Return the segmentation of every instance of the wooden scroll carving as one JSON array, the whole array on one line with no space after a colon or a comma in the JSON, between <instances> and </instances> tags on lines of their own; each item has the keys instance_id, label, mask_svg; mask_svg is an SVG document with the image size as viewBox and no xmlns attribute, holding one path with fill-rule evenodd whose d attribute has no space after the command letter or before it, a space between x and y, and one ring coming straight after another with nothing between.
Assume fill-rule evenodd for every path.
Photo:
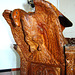
<instances>
[{"instance_id":1,"label":"wooden scroll carving","mask_svg":"<svg viewBox=\"0 0 75 75\"><path fill-rule=\"evenodd\" d=\"M58 20L59 15L62 15L52 4L43 0L34 0L35 8L35 12L30 12L28 13L21 9L16 9L12 11L8 10L5 10L3 13L3 15L7 22L10 26L13 36L16 42L17 46L15 45L16 50L19 54L21 58L21 66L20 71L21 69L21 75L65 75L65 60L63 48L64 42L64 38L62 32L65 27L61 25L59 19ZM34 74L30 71L33 71L33 69L35 74ZM45 66L48 64L50 66ZM44 63L46 65L43 65ZM39 64L34 64L37 63ZM42 65L40 65L41 63ZM55 69L54 67L55 65ZM52 73L51 71L52 69Z\"/></svg>"}]
</instances>

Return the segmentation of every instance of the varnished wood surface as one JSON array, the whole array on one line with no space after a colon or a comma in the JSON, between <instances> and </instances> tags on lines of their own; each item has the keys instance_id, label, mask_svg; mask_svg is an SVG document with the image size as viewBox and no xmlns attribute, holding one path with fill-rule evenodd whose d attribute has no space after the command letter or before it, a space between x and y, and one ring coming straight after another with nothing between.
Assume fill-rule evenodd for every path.
<instances>
[{"instance_id":1,"label":"varnished wood surface","mask_svg":"<svg viewBox=\"0 0 75 75\"><path fill-rule=\"evenodd\" d=\"M50 65L44 64L35 63L31 63L31 66L30 71L31 75L61 75L61 68L57 66L52 65L54 66Z\"/></svg>"},{"instance_id":2,"label":"varnished wood surface","mask_svg":"<svg viewBox=\"0 0 75 75\"><path fill-rule=\"evenodd\" d=\"M7 9L4 13L4 16L8 22L11 27L12 32L15 40L18 45L18 47L19 45L21 49L22 47L22 50L24 54L24 55L28 60L35 61L35 60L38 61L38 59L42 62L43 61L43 62L47 62L48 59L48 61L48 62L51 62L50 60L52 60L52 64L53 63L55 64L59 64L61 60L61 63L65 62L64 61L63 46L64 42L63 41L62 33L60 23L58 19L58 16L57 15L51 6L51 5L46 2L42 1L41 2L37 1L34 0L35 6L35 13L33 13L29 14L24 11L20 9L16 9L12 12L8 12ZM47 55L42 59L44 60L41 60L38 58L42 58L43 55ZM28 52L29 50L28 46L29 48L30 47L31 54L30 52ZM29 55L29 57L25 55L29 54L27 55ZM26 53L24 52L27 51ZM11 17L10 15L11 13ZM27 46L25 46L26 44ZM55 61L57 62L54 62Z\"/></svg>"},{"instance_id":3,"label":"varnished wood surface","mask_svg":"<svg viewBox=\"0 0 75 75\"><path fill-rule=\"evenodd\" d=\"M29 73L30 65L31 67L31 62L38 63L54 65L56 65L60 66L62 72L61 75L65 75L65 59L63 47L65 41L64 40L63 34L62 33L63 29L64 29L62 25L60 25L60 22L58 18L59 14L60 14L58 10L50 3L43 0L34 0L35 8L35 12L29 13L28 13L21 9L14 9L13 11L7 10L6 9L3 13L3 15L7 22L10 26L13 36L15 41L18 46L17 47L17 51L19 54L21 58L21 75L30 75ZM56 66L55 71L51 72L53 73L53 75L57 74L60 75L60 70ZM59 72L57 73L56 74L57 70L57 68ZM54 68L48 68L51 70ZM32 65L34 65L33 63ZM42 75L44 75L43 73Z\"/></svg>"},{"instance_id":4,"label":"varnished wood surface","mask_svg":"<svg viewBox=\"0 0 75 75\"><path fill-rule=\"evenodd\" d=\"M65 50L66 60L66 75L75 75L75 45L71 45L69 46L65 46Z\"/></svg>"}]
</instances>

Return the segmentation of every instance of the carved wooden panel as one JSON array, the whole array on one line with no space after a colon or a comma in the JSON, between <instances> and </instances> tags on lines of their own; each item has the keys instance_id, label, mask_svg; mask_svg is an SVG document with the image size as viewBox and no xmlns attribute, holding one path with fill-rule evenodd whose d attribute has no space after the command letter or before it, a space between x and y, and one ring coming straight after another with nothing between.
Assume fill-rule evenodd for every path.
<instances>
[{"instance_id":1,"label":"carved wooden panel","mask_svg":"<svg viewBox=\"0 0 75 75\"><path fill-rule=\"evenodd\" d=\"M66 53L65 51L66 57L66 75L75 75L75 46L66 46L65 49Z\"/></svg>"},{"instance_id":2,"label":"carved wooden panel","mask_svg":"<svg viewBox=\"0 0 75 75\"><path fill-rule=\"evenodd\" d=\"M75 74L75 66L74 64L73 71L73 75Z\"/></svg>"},{"instance_id":3,"label":"carved wooden panel","mask_svg":"<svg viewBox=\"0 0 75 75\"><path fill-rule=\"evenodd\" d=\"M42 64L39 64L31 63L31 67L30 72L31 70L31 75L61 75L60 71L61 73L60 69L61 70L59 67L51 66L53 65L48 65L44 64L46 65Z\"/></svg>"},{"instance_id":4,"label":"carved wooden panel","mask_svg":"<svg viewBox=\"0 0 75 75\"><path fill-rule=\"evenodd\" d=\"M75 44L75 38L67 38L65 39L69 42L68 43L72 45Z\"/></svg>"}]
</instances>

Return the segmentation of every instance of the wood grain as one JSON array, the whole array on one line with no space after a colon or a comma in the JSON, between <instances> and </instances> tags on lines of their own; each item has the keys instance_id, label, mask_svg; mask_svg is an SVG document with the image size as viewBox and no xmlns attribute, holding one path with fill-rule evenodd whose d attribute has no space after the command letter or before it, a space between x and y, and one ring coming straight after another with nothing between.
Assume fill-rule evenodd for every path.
<instances>
[{"instance_id":1,"label":"wood grain","mask_svg":"<svg viewBox=\"0 0 75 75\"><path fill-rule=\"evenodd\" d=\"M10 26L14 39L17 45L17 51L19 54L21 58L21 75L32 75L28 73L30 68L31 62L38 63L54 65L56 65L60 66L60 67L62 71L62 75L65 75L65 59L63 47L65 41L64 40L63 34L62 33L63 29L58 18L59 14L59 11L50 3L43 0L34 0L35 8L35 12L28 13L21 9L14 9L13 11L7 10L6 9L3 13L3 15L7 22ZM44 73L49 74L51 74L51 71L49 72L48 72L48 68L50 70L54 70L52 72L53 74L54 75L58 75L56 74L61 75L59 74L60 72L59 68L53 68L55 67L49 68L51 67L47 68L46 69L44 72ZM42 66L41 68L43 69ZM46 70L47 72L47 73L46 73ZM39 75L38 73L37 75Z\"/></svg>"},{"instance_id":2,"label":"wood grain","mask_svg":"<svg viewBox=\"0 0 75 75\"><path fill-rule=\"evenodd\" d=\"M75 75L75 44L74 46L72 45L68 46L65 47L66 60L66 75Z\"/></svg>"}]
</instances>

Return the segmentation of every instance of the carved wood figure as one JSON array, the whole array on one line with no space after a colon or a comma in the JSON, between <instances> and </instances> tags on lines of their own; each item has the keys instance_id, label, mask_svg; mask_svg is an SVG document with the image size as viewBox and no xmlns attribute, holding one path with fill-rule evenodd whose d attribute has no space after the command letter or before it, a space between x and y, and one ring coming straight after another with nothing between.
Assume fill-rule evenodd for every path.
<instances>
[{"instance_id":1,"label":"carved wood figure","mask_svg":"<svg viewBox=\"0 0 75 75\"><path fill-rule=\"evenodd\" d=\"M35 8L35 12L28 13L21 9L16 9L12 11L8 10L5 10L3 13L3 15L9 25L10 25L11 29L14 39L15 40L17 45L14 46L16 50L19 54L21 59L21 66L20 71L21 69L21 75L65 75L65 58L64 53L63 46L66 42L65 43L64 38L62 32L65 27L63 22L63 25L60 24L61 19L60 19L59 15L63 15L56 9L57 8L50 3L46 1L42 0L34 0Z\"/></svg>"}]
</instances>

